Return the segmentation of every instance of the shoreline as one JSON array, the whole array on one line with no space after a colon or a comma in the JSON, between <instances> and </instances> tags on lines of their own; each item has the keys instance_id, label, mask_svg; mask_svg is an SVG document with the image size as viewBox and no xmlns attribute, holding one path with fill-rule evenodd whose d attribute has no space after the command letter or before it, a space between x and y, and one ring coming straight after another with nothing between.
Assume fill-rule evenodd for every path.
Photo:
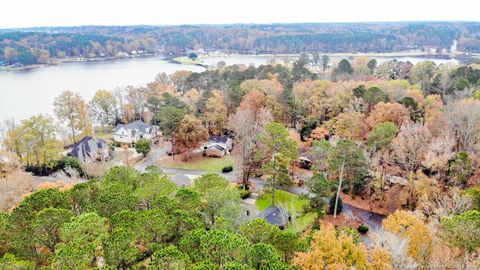
<instances>
[{"instance_id":1,"label":"shoreline","mask_svg":"<svg viewBox=\"0 0 480 270\"><path fill-rule=\"evenodd\" d=\"M97 62L111 61L118 60L138 58L146 58L158 56L163 56L163 60L176 64L183 65L193 65L200 66L207 69L211 66L203 63L203 59L238 57L262 57L285 58L295 58L301 55L299 54L275 54L271 53L259 54L242 52L244 53L229 53L217 52L200 55L195 61L185 61L187 57L181 54L168 55L168 54L159 52L159 53L134 56L116 57L77 58L70 58L54 59L55 63L45 64L39 64L16 66L6 66L0 67L0 71L10 72L23 71L52 66L60 65L64 63L74 63ZM444 53L428 53L420 51L406 51L402 52L372 53L328 53L318 52L319 55L328 55L329 57L338 58L343 57L347 58L356 57L387 58L401 58L410 57L427 58L451 60L480 59L480 54L477 53L466 54L462 52Z\"/></svg>"},{"instance_id":2,"label":"shoreline","mask_svg":"<svg viewBox=\"0 0 480 270\"><path fill-rule=\"evenodd\" d=\"M170 59L163 54L159 53L157 54L146 54L137 56L119 57L107 57L85 58L69 58L55 59L53 63L47 64L37 64L17 66L15 67L10 66L6 66L0 67L0 71L11 72L31 70L34 69L60 65L66 63L75 63L98 62L105 62L109 61L122 60L140 58L148 58L158 56L163 56L165 61Z\"/></svg>"}]
</instances>

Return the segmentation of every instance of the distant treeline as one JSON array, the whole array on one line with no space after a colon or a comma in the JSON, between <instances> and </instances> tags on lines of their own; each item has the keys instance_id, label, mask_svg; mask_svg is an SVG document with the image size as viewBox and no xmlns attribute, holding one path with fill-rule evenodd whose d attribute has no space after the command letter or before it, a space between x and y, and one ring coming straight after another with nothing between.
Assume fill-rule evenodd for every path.
<instances>
[{"instance_id":1,"label":"distant treeline","mask_svg":"<svg viewBox=\"0 0 480 270\"><path fill-rule=\"evenodd\" d=\"M380 52L395 52L414 49L429 50L433 49L439 52L448 52L455 39L457 43L457 50L465 52L480 52L480 23L468 22L400 22L393 23L295 24L279 24L257 25L251 24L217 25L147 26L92 26L70 27L47 27L9 30L0 30L0 60L8 64L20 63L24 64L47 63L54 58L75 57L114 57L124 54L132 54L132 51L150 53L158 51L180 53L191 50L220 50L230 52L257 53L296 53L318 51L329 53Z\"/></svg>"}]
</instances>

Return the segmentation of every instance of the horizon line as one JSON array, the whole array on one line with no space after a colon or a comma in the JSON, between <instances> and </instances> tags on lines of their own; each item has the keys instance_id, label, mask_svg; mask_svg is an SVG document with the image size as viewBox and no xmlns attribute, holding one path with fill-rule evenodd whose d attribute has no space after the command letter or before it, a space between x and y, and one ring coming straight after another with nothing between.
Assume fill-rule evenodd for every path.
<instances>
[{"instance_id":1,"label":"horizon line","mask_svg":"<svg viewBox=\"0 0 480 270\"><path fill-rule=\"evenodd\" d=\"M150 27L170 27L193 26L221 26L244 25L302 25L315 24L319 25L324 24L382 24L395 23L399 24L404 23L480 23L480 21L458 20L400 20L396 21L362 21L322 22L266 22L262 23L250 22L220 23L195 23L173 24L90 24L68 25L52 25L15 27L0 27L0 30L20 30L25 29L48 28L70 28L93 27L133 27L137 26Z\"/></svg>"}]
</instances>

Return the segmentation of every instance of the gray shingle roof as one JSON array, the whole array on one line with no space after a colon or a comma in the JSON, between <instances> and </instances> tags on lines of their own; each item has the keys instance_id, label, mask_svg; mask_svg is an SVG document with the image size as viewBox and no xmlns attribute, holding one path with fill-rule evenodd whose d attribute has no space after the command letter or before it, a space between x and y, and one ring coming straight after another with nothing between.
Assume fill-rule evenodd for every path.
<instances>
[{"instance_id":1,"label":"gray shingle roof","mask_svg":"<svg viewBox=\"0 0 480 270\"><path fill-rule=\"evenodd\" d=\"M143 133L149 133L151 132L147 132L147 128L151 127L151 126L146 124L142 121L141 120L137 120L128 124L118 124L115 129L115 133L116 132L122 127L123 127L126 129L139 130Z\"/></svg>"},{"instance_id":2,"label":"gray shingle roof","mask_svg":"<svg viewBox=\"0 0 480 270\"><path fill-rule=\"evenodd\" d=\"M283 227L287 225L289 221L291 216L290 215L287 211L280 207L272 205L263 211L259 213L258 218L263 218L268 222L273 225L277 225L278 226Z\"/></svg>"},{"instance_id":3,"label":"gray shingle roof","mask_svg":"<svg viewBox=\"0 0 480 270\"><path fill-rule=\"evenodd\" d=\"M227 143L227 142L229 138L226 136L210 136L209 140L210 142L219 143L225 143L223 144Z\"/></svg>"},{"instance_id":4,"label":"gray shingle roof","mask_svg":"<svg viewBox=\"0 0 480 270\"><path fill-rule=\"evenodd\" d=\"M92 157L92 151L90 143L89 142L93 140L95 142L92 146L93 148L96 143L96 146L98 148L93 151L96 151L98 149L107 148L108 146L106 142L102 139L97 140L96 138L89 136L85 136L79 141L73 145L72 144L72 149L70 153L73 156L77 158L83 159L84 157L80 155L86 155L90 157Z\"/></svg>"}]
</instances>

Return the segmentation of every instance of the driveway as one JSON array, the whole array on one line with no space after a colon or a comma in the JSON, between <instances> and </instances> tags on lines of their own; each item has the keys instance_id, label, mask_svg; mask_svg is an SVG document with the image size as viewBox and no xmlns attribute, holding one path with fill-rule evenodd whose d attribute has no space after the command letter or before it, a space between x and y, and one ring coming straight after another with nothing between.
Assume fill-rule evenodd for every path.
<instances>
[{"instance_id":1,"label":"driveway","mask_svg":"<svg viewBox=\"0 0 480 270\"><path fill-rule=\"evenodd\" d=\"M135 169L141 172L144 172L147 167L153 165L155 165L155 161L156 161L167 155L167 154L171 149L171 144L169 143L164 143L164 144L152 148L150 152L147 156L147 157L143 159L139 162L134 165Z\"/></svg>"},{"instance_id":2,"label":"driveway","mask_svg":"<svg viewBox=\"0 0 480 270\"><path fill-rule=\"evenodd\" d=\"M365 210L343 202L343 210L344 214L357 219L366 225L372 230L380 229L382 220L387 216ZM209 172L198 170L172 169L171 168L159 167L163 172L170 176L173 182L178 186L189 186L195 178L208 173ZM301 187L295 186L289 187L280 187L279 189L299 195L305 195L309 193L309 190L304 186ZM232 183L236 183L241 178L239 170L228 173L217 173ZM262 189L265 185L265 180L257 177L251 177L250 180L256 187Z\"/></svg>"}]
</instances>

